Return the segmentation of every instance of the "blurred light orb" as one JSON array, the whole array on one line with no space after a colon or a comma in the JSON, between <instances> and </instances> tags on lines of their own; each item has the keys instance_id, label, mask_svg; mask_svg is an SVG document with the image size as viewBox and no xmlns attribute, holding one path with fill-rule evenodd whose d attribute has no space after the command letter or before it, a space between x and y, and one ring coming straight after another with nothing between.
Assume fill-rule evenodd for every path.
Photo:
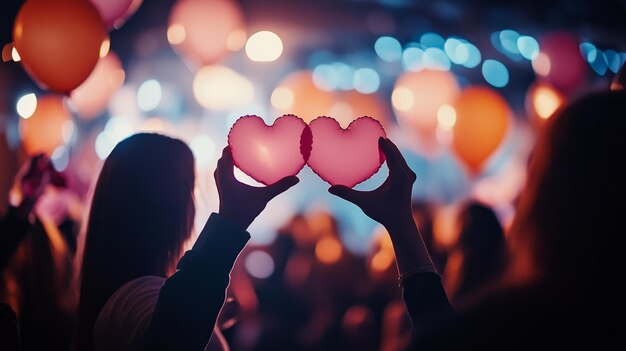
<instances>
[{"instance_id":1,"label":"blurred light orb","mask_svg":"<svg viewBox=\"0 0 626 351\"><path fill-rule=\"evenodd\" d=\"M432 32L428 32L423 34L420 38L420 44L425 48L436 48L443 49L445 44L445 39L440 35L436 33Z\"/></svg>"},{"instance_id":2,"label":"blurred light orb","mask_svg":"<svg viewBox=\"0 0 626 351\"><path fill-rule=\"evenodd\" d=\"M100 58L103 58L107 56L109 52L110 48L110 39L108 38L103 41L101 46L100 48L100 52L99 54Z\"/></svg>"},{"instance_id":3,"label":"blurred light orb","mask_svg":"<svg viewBox=\"0 0 626 351\"><path fill-rule=\"evenodd\" d=\"M247 78L229 68L222 66L215 65L204 67L198 71L194 79L193 86L193 92L195 97L199 104L205 108L215 110L227 110L250 103L254 97L254 86Z\"/></svg>"},{"instance_id":4,"label":"blurred light orb","mask_svg":"<svg viewBox=\"0 0 626 351\"><path fill-rule=\"evenodd\" d=\"M471 87L462 91L453 105L456 115L456 121L453 127L453 136L452 148L456 155L472 174L477 174L482 168L486 160L490 157L503 141L509 128L511 111L505 99L494 90L486 87Z\"/></svg>"},{"instance_id":5,"label":"blurred light orb","mask_svg":"<svg viewBox=\"0 0 626 351\"><path fill-rule=\"evenodd\" d=\"M199 168L206 169L212 166L217 159L217 148L213 140L207 135L202 134L193 138L190 143L190 147L195 157L197 164Z\"/></svg>"},{"instance_id":6,"label":"blurred light orb","mask_svg":"<svg viewBox=\"0 0 626 351\"><path fill-rule=\"evenodd\" d=\"M392 37L388 36L384 36L377 39L374 46L375 51L379 58L387 62L395 62L401 59L402 53L402 47L399 41Z\"/></svg>"},{"instance_id":7,"label":"blurred light orb","mask_svg":"<svg viewBox=\"0 0 626 351\"><path fill-rule=\"evenodd\" d=\"M499 38L503 49L507 52L511 54L520 54L517 43L519 38L520 38L520 34L513 30L508 29L502 30L499 34Z\"/></svg>"},{"instance_id":8,"label":"blurred light orb","mask_svg":"<svg viewBox=\"0 0 626 351\"><path fill-rule=\"evenodd\" d=\"M424 53L423 57L423 61L425 68L432 70L440 70L445 71L450 70L451 66L450 60L443 50L438 48L427 48Z\"/></svg>"},{"instance_id":9,"label":"blurred light orb","mask_svg":"<svg viewBox=\"0 0 626 351\"><path fill-rule=\"evenodd\" d=\"M23 146L26 152L30 155L40 152L42 152L50 156L56 148L65 144L67 140L71 139L72 125L72 119L71 114L65 105L64 98L59 95L45 95L37 100L35 112L27 119L20 119L19 128Z\"/></svg>"},{"instance_id":10,"label":"blurred light orb","mask_svg":"<svg viewBox=\"0 0 626 351\"><path fill-rule=\"evenodd\" d=\"M320 239L317 243L315 247L315 254L317 258L321 263L328 264L333 264L339 261L341 257L342 253L342 248L341 244L338 239L333 237L327 236Z\"/></svg>"},{"instance_id":11,"label":"blurred light orb","mask_svg":"<svg viewBox=\"0 0 626 351\"><path fill-rule=\"evenodd\" d=\"M541 120L546 120L551 117L556 110L565 102L565 98L560 92L550 85L544 82L534 83L529 89L526 98L526 106L528 114Z\"/></svg>"},{"instance_id":12,"label":"blurred light orb","mask_svg":"<svg viewBox=\"0 0 626 351\"><path fill-rule=\"evenodd\" d=\"M546 77L550 73L551 67L551 61L549 57L545 54L543 53L539 53L532 61L532 67L536 74L542 77Z\"/></svg>"},{"instance_id":13,"label":"blurred light orb","mask_svg":"<svg viewBox=\"0 0 626 351\"><path fill-rule=\"evenodd\" d=\"M470 43L466 42L464 46L468 52L468 58L462 65L467 68L473 68L477 67L480 63L482 59L481 53L479 49L474 45Z\"/></svg>"},{"instance_id":14,"label":"blurred light orb","mask_svg":"<svg viewBox=\"0 0 626 351\"><path fill-rule=\"evenodd\" d=\"M448 38L445 42L444 46L444 50L446 54L452 63L456 64L461 65L465 63L469 60L470 56L470 52L465 42L459 39L455 38Z\"/></svg>"},{"instance_id":15,"label":"blurred light orb","mask_svg":"<svg viewBox=\"0 0 626 351\"><path fill-rule=\"evenodd\" d=\"M591 63L590 61L590 65L592 69L597 75L602 76L606 73L609 67L608 66L608 61L605 53L601 50L597 50L597 55L596 53L595 58Z\"/></svg>"},{"instance_id":16,"label":"blurred light orb","mask_svg":"<svg viewBox=\"0 0 626 351\"><path fill-rule=\"evenodd\" d=\"M412 91L408 88L404 87L398 87L393 90L392 95L392 104L394 108L400 111L407 111L411 109L414 105L415 101Z\"/></svg>"},{"instance_id":17,"label":"blurred light orb","mask_svg":"<svg viewBox=\"0 0 626 351\"><path fill-rule=\"evenodd\" d=\"M332 91L339 88L339 84L340 85L338 76L335 74L335 70L333 66L328 64L321 64L316 66L313 70L313 81L316 86L320 89L326 91Z\"/></svg>"},{"instance_id":18,"label":"blurred light orb","mask_svg":"<svg viewBox=\"0 0 626 351\"><path fill-rule=\"evenodd\" d=\"M248 273L253 277L261 279L264 279L269 277L273 274L275 266L274 261L271 256L267 252L256 250L251 252L246 256L245 261L245 267Z\"/></svg>"},{"instance_id":19,"label":"blurred light orb","mask_svg":"<svg viewBox=\"0 0 626 351\"><path fill-rule=\"evenodd\" d=\"M31 117L35 113L37 106L37 98L34 93L30 93L24 95L18 99L16 106L16 111L22 118L27 119Z\"/></svg>"},{"instance_id":20,"label":"blurred light orb","mask_svg":"<svg viewBox=\"0 0 626 351\"><path fill-rule=\"evenodd\" d=\"M589 63L593 62L596 58L598 51L594 44L593 44L589 42L584 42L579 45L579 47L581 54L585 60Z\"/></svg>"},{"instance_id":21,"label":"blurred light orb","mask_svg":"<svg viewBox=\"0 0 626 351\"><path fill-rule=\"evenodd\" d=\"M16 48L14 46L11 51L11 56L14 62L20 62L21 60L21 58Z\"/></svg>"},{"instance_id":22,"label":"blurred light orb","mask_svg":"<svg viewBox=\"0 0 626 351\"><path fill-rule=\"evenodd\" d=\"M437 113L438 128L445 130L451 130L456 122L456 112L453 106L447 105L442 105L439 109Z\"/></svg>"},{"instance_id":23,"label":"blurred light orb","mask_svg":"<svg viewBox=\"0 0 626 351\"><path fill-rule=\"evenodd\" d=\"M237 2L230 0L177 0L174 5L170 14L168 29L168 40L175 50L196 66L203 66L217 62L229 53L229 36L234 32L244 30L244 24L242 12Z\"/></svg>"},{"instance_id":24,"label":"blurred light orb","mask_svg":"<svg viewBox=\"0 0 626 351\"><path fill-rule=\"evenodd\" d=\"M342 62L334 62L332 65L333 72L337 80L337 87L342 90L351 90L354 88L353 85L354 75L355 71L354 68L347 64Z\"/></svg>"},{"instance_id":25,"label":"blurred light orb","mask_svg":"<svg viewBox=\"0 0 626 351\"><path fill-rule=\"evenodd\" d=\"M155 79L149 79L141 84L138 89L137 94L137 105L139 109L145 112L151 111L157 108L161 102L162 94L162 89L160 83Z\"/></svg>"},{"instance_id":26,"label":"blurred light orb","mask_svg":"<svg viewBox=\"0 0 626 351\"><path fill-rule=\"evenodd\" d=\"M134 133L135 129L133 125L127 118L120 116L114 116L107 121L104 131L109 135L111 139L115 141L116 143L128 137Z\"/></svg>"},{"instance_id":27,"label":"blurred light orb","mask_svg":"<svg viewBox=\"0 0 626 351\"><path fill-rule=\"evenodd\" d=\"M276 61L281 55L283 51L283 44L281 39L276 33L269 31L261 31L256 33L255 33L249 37L245 45L245 50L249 59L256 62L269 62Z\"/></svg>"},{"instance_id":28,"label":"blurred light orb","mask_svg":"<svg viewBox=\"0 0 626 351\"><path fill-rule=\"evenodd\" d=\"M437 117L440 108L444 105L452 105L458 94L460 89L454 75L449 71L424 70L417 72L407 72L400 76L395 85L392 97L392 104L395 110L399 123L413 132L421 136L433 137L438 124Z\"/></svg>"},{"instance_id":29,"label":"blurred light orb","mask_svg":"<svg viewBox=\"0 0 626 351\"><path fill-rule=\"evenodd\" d=\"M567 32L555 32L542 36L539 41L542 52L549 60L550 64L546 74L537 73L543 76L549 83L562 92L568 94L574 91L583 83L586 73L586 65L580 52L580 43L578 38ZM537 59L542 56L540 54Z\"/></svg>"},{"instance_id":30,"label":"blurred light orb","mask_svg":"<svg viewBox=\"0 0 626 351\"><path fill-rule=\"evenodd\" d=\"M292 90L288 88L284 87L278 87L272 92L271 99L271 103L274 108L282 110L286 110L290 109L293 105L294 101L294 95Z\"/></svg>"},{"instance_id":31,"label":"blurred light orb","mask_svg":"<svg viewBox=\"0 0 626 351\"><path fill-rule=\"evenodd\" d=\"M419 71L424 69L424 64L423 60L424 56L424 52L421 48L415 47L408 47L403 51L402 58L402 64L404 69L410 71Z\"/></svg>"},{"instance_id":32,"label":"blurred light orb","mask_svg":"<svg viewBox=\"0 0 626 351\"><path fill-rule=\"evenodd\" d=\"M89 77L78 87L71 92L71 102L79 117L83 119L91 119L100 115L106 108L114 92L121 87L124 82L125 74L120 61L112 51L106 56L101 58Z\"/></svg>"},{"instance_id":33,"label":"blurred light orb","mask_svg":"<svg viewBox=\"0 0 626 351\"><path fill-rule=\"evenodd\" d=\"M53 166L55 170L60 172L66 169L69 163L69 155L68 148L64 146L60 146L55 149L50 157Z\"/></svg>"},{"instance_id":34,"label":"blurred light orb","mask_svg":"<svg viewBox=\"0 0 626 351\"><path fill-rule=\"evenodd\" d=\"M517 45L519 53L527 60L532 60L536 58L540 51L539 43L536 39L530 36L524 35L517 38Z\"/></svg>"},{"instance_id":35,"label":"blurred light orb","mask_svg":"<svg viewBox=\"0 0 626 351\"><path fill-rule=\"evenodd\" d=\"M482 68L482 72L483 76L488 83L493 86L500 88L504 87L508 84L509 80L509 74L507 69L505 65L500 62L496 60L488 59L483 62Z\"/></svg>"},{"instance_id":36,"label":"blurred light orb","mask_svg":"<svg viewBox=\"0 0 626 351\"><path fill-rule=\"evenodd\" d=\"M354 89L361 93L366 94L371 94L375 92L379 89L380 83L380 78L377 72L370 68L358 68L354 73L353 83Z\"/></svg>"},{"instance_id":37,"label":"blurred light orb","mask_svg":"<svg viewBox=\"0 0 626 351\"><path fill-rule=\"evenodd\" d=\"M185 28L183 25L179 24L173 24L168 27L167 32L167 36L168 42L172 45L176 45L180 44L185 40L186 36Z\"/></svg>"},{"instance_id":38,"label":"blurred light orb","mask_svg":"<svg viewBox=\"0 0 626 351\"><path fill-rule=\"evenodd\" d=\"M622 61L619 53L613 50L608 49L610 50L605 50L604 53L608 68L614 73L618 73L620 68L622 64Z\"/></svg>"}]
</instances>

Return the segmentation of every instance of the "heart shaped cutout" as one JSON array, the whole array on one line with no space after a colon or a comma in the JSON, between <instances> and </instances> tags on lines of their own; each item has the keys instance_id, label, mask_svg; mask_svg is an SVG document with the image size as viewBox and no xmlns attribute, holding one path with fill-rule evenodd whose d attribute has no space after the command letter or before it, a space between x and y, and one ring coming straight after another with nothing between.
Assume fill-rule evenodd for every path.
<instances>
[{"instance_id":1,"label":"heart shaped cutout","mask_svg":"<svg viewBox=\"0 0 626 351\"><path fill-rule=\"evenodd\" d=\"M387 137L381 123L370 117L365 116L352 121L347 128L343 129L335 119L323 116L315 119L309 125L312 136L312 147L307 163L316 174L332 185L343 185L352 187L368 179L378 171L385 159L383 153L379 150L378 141L379 137Z\"/></svg>"},{"instance_id":2,"label":"heart shaped cutout","mask_svg":"<svg viewBox=\"0 0 626 351\"><path fill-rule=\"evenodd\" d=\"M308 126L302 119L294 115L284 115L275 120L273 125L269 126L259 117L255 115L247 115L239 118L231 128L228 137L228 143L231 149L235 165L255 180L266 185L272 184L286 176L296 175L304 167L310 148L310 139Z\"/></svg>"}]
</instances>

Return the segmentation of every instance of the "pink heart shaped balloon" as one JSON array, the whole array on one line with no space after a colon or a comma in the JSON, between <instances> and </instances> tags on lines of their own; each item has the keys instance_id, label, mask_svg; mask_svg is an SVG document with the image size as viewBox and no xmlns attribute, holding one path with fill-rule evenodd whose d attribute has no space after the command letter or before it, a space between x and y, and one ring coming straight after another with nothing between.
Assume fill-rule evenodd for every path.
<instances>
[{"instance_id":1,"label":"pink heart shaped balloon","mask_svg":"<svg viewBox=\"0 0 626 351\"><path fill-rule=\"evenodd\" d=\"M343 129L335 119L328 117L318 117L309 124L312 136L312 149L307 163L316 174L332 185L343 185L351 187L366 180L376 173L384 161L384 156L378 146L378 137L386 137L384 129L378 121L370 117L364 116L351 122L347 128Z\"/></svg>"},{"instance_id":2,"label":"pink heart shaped balloon","mask_svg":"<svg viewBox=\"0 0 626 351\"><path fill-rule=\"evenodd\" d=\"M306 165L306 159L304 155L308 155L310 148L310 135L308 127L304 121L295 115L285 115L277 119L272 126L267 126L260 117L253 115L247 115L239 118L231 128L228 137L228 143L231 149L235 165L255 180L266 185L274 183L286 176L295 175Z\"/></svg>"}]
</instances>

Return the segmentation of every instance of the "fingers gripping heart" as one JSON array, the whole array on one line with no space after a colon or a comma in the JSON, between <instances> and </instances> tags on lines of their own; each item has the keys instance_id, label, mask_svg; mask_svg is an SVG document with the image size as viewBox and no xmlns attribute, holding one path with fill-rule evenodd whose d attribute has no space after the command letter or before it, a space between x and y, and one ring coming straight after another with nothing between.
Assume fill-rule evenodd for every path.
<instances>
[{"instance_id":1,"label":"fingers gripping heart","mask_svg":"<svg viewBox=\"0 0 626 351\"><path fill-rule=\"evenodd\" d=\"M378 138L386 136L383 128L379 122L369 117L362 117L355 120L344 130L337 121L329 117L318 117L308 125L299 117L292 115L286 115L277 119L272 126L267 126L260 117L251 115L239 118L229 131L228 142L231 148L235 165L254 179L266 185L273 183L286 176L295 175L307 164L324 180L332 185L343 185L351 187L369 178L376 173L384 161L384 157L378 147Z\"/></svg>"}]
</instances>

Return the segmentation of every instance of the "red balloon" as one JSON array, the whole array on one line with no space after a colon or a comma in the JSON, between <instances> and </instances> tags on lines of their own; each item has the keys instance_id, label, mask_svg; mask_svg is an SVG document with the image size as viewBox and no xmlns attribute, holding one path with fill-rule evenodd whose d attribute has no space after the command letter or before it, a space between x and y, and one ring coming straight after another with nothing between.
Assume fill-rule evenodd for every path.
<instances>
[{"instance_id":1,"label":"red balloon","mask_svg":"<svg viewBox=\"0 0 626 351\"><path fill-rule=\"evenodd\" d=\"M586 64L581 55L579 47L580 41L579 39L566 32L557 32L546 35L540 38L541 55L539 56L543 58L542 66L538 74L543 76L548 82L561 91L567 94L571 93L583 83L587 71Z\"/></svg>"},{"instance_id":2,"label":"red balloon","mask_svg":"<svg viewBox=\"0 0 626 351\"><path fill-rule=\"evenodd\" d=\"M20 55L22 64L27 72L41 87L63 93L68 93L81 84L89 75L98 61L102 44L106 37L106 30L98 11L89 1L77 0L57 0L53 1L33 0L28 0L23 5L16 18L13 30L13 38L15 47Z\"/></svg>"},{"instance_id":3,"label":"red balloon","mask_svg":"<svg viewBox=\"0 0 626 351\"><path fill-rule=\"evenodd\" d=\"M368 179L376 173L384 161L384 156L380 151L378 145L378 138L387 136L380 122L367 116L353 120L347 128L343 129L335 119L328 117L319 117L312 121L309 126L312 134L312 148L307 163L316 174L332 185L343 185L352 187Z\"/></svg>"},{"instance_id":4,"label":"red balloon","mask_svg":"<svg viewBox=\"0 0 626 351\"><path fill-rule=\"evenodd\" d=\"M303 133L307 126L303 120L294 115L285 115L277 119L272 126L267 126L259 116L250 115L239 118L231 128L228 137L228 143L231 149L235 165L255 180L266 185L274 183L286 176L295 175L304 167L306 161L303 151L311 146L301 146ZM310 145L310 140L304 142Z\"/></svg>"}]
</instances>

